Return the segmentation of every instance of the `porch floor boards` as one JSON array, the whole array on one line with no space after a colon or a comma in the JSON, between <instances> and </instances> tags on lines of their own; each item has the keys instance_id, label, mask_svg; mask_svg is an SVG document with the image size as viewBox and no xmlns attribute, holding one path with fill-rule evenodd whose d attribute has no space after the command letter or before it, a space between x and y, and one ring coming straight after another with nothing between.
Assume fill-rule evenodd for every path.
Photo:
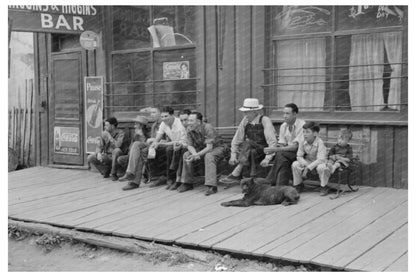
<instances>
[{"instance_id":1,"label":"porch floor boards","mask_svg":"<svg viewBox=\"0 0 416 277\"><path fill-rule=\"evenodd\" d=\"M113 182L97 173L84 170L62 169L43 167L36 167L8 173L8 214L11 219L43 223L70 228L120 236L171 243L186 246L198 246L204 248L318 265L351 271L408 271L408 197L407 190L385 188L361 187L357 193L346 193L337 199L331 200L327 197L321 197L315 188L303 193L298 204L285 207L281 205L268 206L236 207L221 207L220 202L241 198L239 185L226 190L220 184L218 193L207 197L203 193L205 188L198 186L193 190L183 193L165 190L165 186L154 188L145 186L129 191L121 191L126 182Z\"/></svg>"}]
</instances>

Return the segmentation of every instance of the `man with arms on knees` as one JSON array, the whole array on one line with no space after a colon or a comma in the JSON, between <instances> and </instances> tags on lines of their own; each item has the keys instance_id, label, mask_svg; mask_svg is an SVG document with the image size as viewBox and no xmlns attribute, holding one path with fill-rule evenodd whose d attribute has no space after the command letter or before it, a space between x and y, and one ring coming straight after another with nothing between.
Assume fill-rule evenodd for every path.
<instances>
[{"instance_id":1,"label":"man with arms on knees","mask_svg":"<svg viewBox=\"0 0 416 277\"><path fill-rule=\"evenodd\" d=\"M296 159L296 152L297 152L299 143L303 142L303 125L305 124L304 120L297 118L298 108L293 102L289 104L285 105L283 112L284 122L280 127L278 144L277 147L266 147L264 150L265 154L275 153L273 165L266 178L273 185L284 186L289 185L291 166Z\"/></svg>"},{"instance_id":2,"label":"man with arms on knees","mask_svg":"<svg viewBox=\"0 0 416 277\"><path fill-rule=\"evenodd\" d=\"M185 128L186 130L188 125L188 120L189 116L191 113L192 112L188 109L186 109L182 110L179 114L179 118L182 124Z\"/></svg>"},{"instance_id":3,"label":"man with arms on knees","mask_svg":"<svg viewBox=\"0 0 416 277\"><path fill-rule=\"evenodd\" d=\"M128 145L125 140L125 135L123 131L117 128L118 122L114 116L105 120L105 124L103 132L98 145L96 149L96 153L89 155L87 159L89 164L90 163L94 164L104 177L105 178L111 177L114 182L118 179L117 172L117 158L122 155L126 153Z\"/></svg>"},{"instance_id":4,"label":"man with arms on knees","mask_svg":"<svg viewBox=\"0 0 416 277\"><path fill-rule=\"evenodd\" d=\"M231 174L225 178L221 180L221 182L228 183L232 183L241 179L242 170L245 165L250 167L250 176L256 176L256 165L259 161L261 166L267 167L274 154L264 155L264 147L276 147L277 145L275 130L269 117L259 114L259 112L263 107L256 98L248 98L244 100L244 105L239 110L244 112L244 117L239 125L231 143L231 156L229 162L230 165L238 164Z\"/></svg>"},{"instance_id":5,"label":"man with arms on knees","mask_svg":"<svg viewBox=\"0 0 416 277\"><path fill-rule=\"evenodd\" d=\"M201 159L204 159L205 169L205 185L208 189L205 194L207 196L217 192L217 163L226 155L227 148L219 138L212 124L204 123L202 114L198 112L192 112L189 117L188 120L189 125L187 135L188 150L183 157L183 167L179 182L172 189L178 188L178 192L182 192L193 189L194 177L193 169L196 163L201 162Z\"/></svg>"},{"instance_id":6,"label":"man with arms on knees","mask_svg":"<svg viewBox=\"0 0 416 277\"><path fill-rule=\"evenodd\" d=\"M186 149L186 131L179 118L174 116L174 110L170 107L165 107L162 111L161 116L162 122L156 134L156 138L151 141L149 148L149 154L152 149L156 152L155 159L163 151L166 155L166 168L165 175L167 180L167 184L170 186L175 182L176 172L178 169L181 158ZM151 186L159 185L163 185L165 183L158 182ZM166 137L167 141L161 141L164 136Z\"/></svg>"},{"instance_id":7,"label":"man with arms on knees","mask_svg":"<svg viewBox=\"0 0 416 277\"><path fill-rule=\"evenodd\" d=\"M143 170L144 162L146 161L147 153L148 152L144 150L149 146L146 144L146 140L149 136L148 132L147 127L148 120L143 116L138 115L134 120L135 121L134 125L135 129L133 138L130 146L130 150L128 155L123 155L118 158L118 162L120 165L127 166L126 172L124 176L119 179L119 181L124 181L129 180L128 184L121 189L125 190L129 190L139 188L141 181Z\"/></svg>"}]
</instances>

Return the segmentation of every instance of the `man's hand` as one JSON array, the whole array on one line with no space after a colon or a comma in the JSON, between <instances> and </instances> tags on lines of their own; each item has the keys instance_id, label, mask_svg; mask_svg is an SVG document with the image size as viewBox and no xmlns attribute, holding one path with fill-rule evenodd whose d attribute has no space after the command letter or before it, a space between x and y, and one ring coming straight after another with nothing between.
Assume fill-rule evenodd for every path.
<instances>
[{"instance_id":1,"label":"man's hand","mask_svg":"<svg viewBox=\"0 0 416 277\"><path fill-rule=\"evenodd\" d=\"M265 159L262 160L260 164L262 167L268 167L269 163L269 160L265 158Z\"/></svg>"},{"instance_id":2,"label":"man's hand","mask_svg":"<svg viewBox=\"0 0 416 277\"><path fill-rule=\"evenodd\" d=\"M278 152L279 151L280 151L279 147L265 147L264 150L264 152L266 155Z\"/></svg>"},{"instance_id":3,"label":"man's hand","mask_svg":"<svg viewBox=\"0 0 416 277\"><path fill-rule=\"evenodd\" d=\"M302 174L302 178L305 179L307 178L307 175L309 171L310 171L308 167L305 167L303 170Z\"/></svg>"},{"instance_id":4,"label":"man's hand","mask_svg":"<svg viewBox=\"0 0 416 277\"><path fill-rule=\"evenodd\" d=\"M175 151L176 151L180 149L182 145L181 143L177 142L176 141L173 145L174 152Z\"/></svg>"},{"instance_id":5,"label":"man's hand","mask_svg":"<svg viewBox=\"0 0 416 277\"><path fill-rule=\"evenodd\" d=\"M187 158L187 162L190 162L198 160L201 158L198 154L193 154L191 155Z\"/></svg>"},{"instance_id":6,"label":"man's hand","mask_svg":"<svg viewBox=\"0 0 416 277\"><path fill-rule=\"evenodd\" d=\"M97 153L97 160L101 162L102 162L102 154L101 153Z\"/></svg>"},{"instance_id":7,"label":"man's hand","mask_svg":"<svg viewBox=\"0 0 416 277\"><path fill-rule=\"evenodd\" d=\"M230 165L236 165L238 162L236 155L231 155L229 162Z\"/></svg>"},{"instance_id":8,"label":"man's hand","mask_svg":"<svg viewBox=\"0 0 416 277\"><path fill-rule=\"evenodd\" d=\"M155 151L158 147L159 145L160 144L155 141L153 141L150 146L151 147L155 149Z\"/></svg>"},{"instance_id":9,"label":"man's hand","mask_svg":"<svg viewBox=\"0 0 416 277\"><path fill-rule=\"evenodd\" d=\"M147 144L150 145L155 141L155 138L148 138L146 141Z\"/></svg>"}]
</instances>

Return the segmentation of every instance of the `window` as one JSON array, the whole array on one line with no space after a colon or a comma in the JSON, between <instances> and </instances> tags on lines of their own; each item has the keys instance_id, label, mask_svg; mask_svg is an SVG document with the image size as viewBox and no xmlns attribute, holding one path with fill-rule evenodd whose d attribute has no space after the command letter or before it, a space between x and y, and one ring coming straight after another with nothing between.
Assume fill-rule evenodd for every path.
<instances>
[{"instance_id":1,"label":"window","mask_svg":"<svg viewBox=\"0 0 416 277\"><path fill-rule=\"evenodd\" d=\"M276 106L281 109L286 103L294 102L305 111L363 111L367 112L390 111L399 111L405 103L401 103L402 79L405 77L403 73L403 17L406 6L342 6L338 7L318 6L285 6L274 8L273 23L274 32L273 41L273 60L274 66L266 71L271 73L272 84L268 84L275 96ZM335 22L331 21L335 12Z\"/></svg>"},{"instance_id":2,"label":"window","mask_svg":"<svg viewBox=\"0 0 416 277\"><path fill-rule=\"evenodd\" d=\"M112 27L113 41L111 54L111 81L107 83L106 106L106 114L114 114L137 111L144 107L169 105L178 110L185 108L196 109L198 105L196 99L195 45L193 40L195 36L195 19L196 7L188 6L121 6L112 8Z\"/></svg>"}]
</instances>

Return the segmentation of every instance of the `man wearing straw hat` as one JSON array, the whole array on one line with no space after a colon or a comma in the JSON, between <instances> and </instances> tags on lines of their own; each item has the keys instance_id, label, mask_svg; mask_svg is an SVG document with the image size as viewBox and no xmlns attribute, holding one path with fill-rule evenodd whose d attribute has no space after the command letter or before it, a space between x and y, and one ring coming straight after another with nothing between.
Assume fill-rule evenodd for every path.
<instances>
[{"instance_id":1,"label":"man wearing straw hat","mask_svg":"<svg viewBox=\"0 0 416 277\"><path fill-rule=\"evenodd\" d=\"M128 155L120 156L117 161L120 165L125 166L127 165L126 174L118 180L123 181L129 180L128 184L121 189L125 190L129 190L139 188L141 181L143 169L147 154L147 146L146 141L150 134L149 133L147 128L148 120L144 116L138 115L134 120L134 125L135 129L134 134Z\"/></svg>"},{"instance_id":2,"label":"man wearing straw hat","mask_svg":"<svg viewBox=\"0 0 416 277\"><path fill-rule=\"evenodd\" d=\"M274 127L269 117L260 114L259 112L263 107L256 98L246 98L243 105L244 106L238 109L244 113L244 117L240 123L231 143L231 156L229 162L230 165L237 165L231 174L220 181L224 183L231 183L241 180L242 170L244 166L250 166L250 176L256 176L256 164L260 162L261 166L266 167L272 159L274 154L264 155L264 147L277 147L277 141Z\"/></svg>"}]
</instances>

